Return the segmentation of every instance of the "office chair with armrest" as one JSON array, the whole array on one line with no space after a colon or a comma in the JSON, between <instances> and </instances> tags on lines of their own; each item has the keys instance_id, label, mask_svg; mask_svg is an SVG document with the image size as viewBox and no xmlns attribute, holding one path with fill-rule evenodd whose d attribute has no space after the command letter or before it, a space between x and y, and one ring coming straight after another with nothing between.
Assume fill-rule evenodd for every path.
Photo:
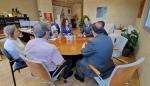
<instances>
[{"instance_id":1,"label":"office chair with armrest","mask_svg":"<svg viewBox=\"0 0 150 86\"><path fill-rule=\"evenodd\" d=\"M115 29L115 25L113 24L106 24L104 28L105 28L106 32L109 34L113 33Z\"/></svg>"},{"instance_id":2,"label":"office chair with armrest","mask_svg":"<svg viewBox=\"0 0 150 86\"><path fill-rule=\"evenodd\" d=\"M132 75L133 76L135 72L140 66L144 61L145 59L143 58L138 59L136 62L135 62L127 64L121 65L116 66L112 73L110 77L104 80L101 78L100 74L101 74L99 70L97 70L94 66L90 64L88 65L91 70L98 75L95 77L94 78L97 82L99 86L123 86L132 79ZM126 64L126 61L120 60L119 61L125 62Z\"/></svg>"},{"instance_id":3,"label":"office chair with armrest","mask_svg":"<svg viewBox=\"0 0 150 86\"><path fill-rule=\"evenodd\" d=\"M34 77L40 78L40 79L45 81L48 82L49 86L56 86L54 83L54 81L59 80L59 78L58 80L59 76L64 69L66 67L61 68L61 69L60 71L59 68L57 68L57 70L53 73L52 77L50 74L48 70L43 63L36 61L30 60L27 58L23 56L21 56L22 58L26 63L30 69L31 73ZM58 73L58 69L59 71Z\"/></svg>"},{"instance_id":4,"label":"office chair with armrest","mask_svg":"<svg viewBox=\"0 0 150 86\"><path fill-rule=\"evenodd\" d=\"M112 57L116 57L117 58L121 56L124 48L128 41L128 39L122 36L118 36L117 38L116 36L116 42L114 42L114 47Z\"/></svg>"},{"instance_id":5,"label":"office chair with armrest","mask_svg":"<svg viewBox=\"0 0 150 86\"><path fill-rule=\"evenodd\" d=\"M16 63L17 59L13 59L13 57L8 53L6 49L2 48L4 49L1 49L2 52L6 57L9 61L10 66L13 79L14 85L15 86L16 86L16 82L14 74L15 70L16 71L20 72L20 70L27 67L27 65L23 65L18 67L13 67L14 63Z\"/></svg>"}]
</instances>

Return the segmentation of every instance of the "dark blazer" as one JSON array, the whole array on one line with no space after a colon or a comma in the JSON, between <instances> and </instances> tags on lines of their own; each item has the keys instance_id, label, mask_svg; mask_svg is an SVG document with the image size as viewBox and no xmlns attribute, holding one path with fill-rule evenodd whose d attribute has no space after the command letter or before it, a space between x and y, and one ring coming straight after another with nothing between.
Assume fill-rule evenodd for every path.
<instances>
[{"instance_id":1,"label":"dark blazer","mask_svg":"<svg viewBox=\"0 0 150 86\"><path fill-rule=\"evenodd\" d=\"M84 23L83 28L81 31L82 35L83 33L87 36L85 37L92 37L93 36L92 29L92 24L91 24L88 26L87 27Z\"/></svg>"},{"instance_id":2,"label":"dark blazer","mask_svg":"<svg viewBox=\"0 0 150 86\"><path fill-rule=\"evenodd\" d=\"M84 55L83 59L86 59L87 63L90 64L94 65L96 68L100 70L102 74L100 75L103 77L107 76L105 75L110 75L112 71L115 66L112 60L113 45L110 37L105 35L102 33L100 34L94 39L89 42L88 43L84 49L82 51L83 57Z\"/></svg>"}]
</instances>

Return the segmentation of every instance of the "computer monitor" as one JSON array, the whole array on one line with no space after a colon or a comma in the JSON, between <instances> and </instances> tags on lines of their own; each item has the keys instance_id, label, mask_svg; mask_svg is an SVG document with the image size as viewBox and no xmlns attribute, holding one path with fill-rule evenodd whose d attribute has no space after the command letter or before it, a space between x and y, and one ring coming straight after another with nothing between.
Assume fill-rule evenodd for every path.
<instances>
[{"instance_id":1,"label":"computer monitor","mask_svg":"<svg viewBox=\"0 0 150 86\"><path fill-rule=\"evenodd\" d=\"M37 23L39 22L37 21L30 21L30 26L32 27Z\"/></svg>"},{"instance_id":2,"label":"computer monitor","mask_svg":"<svg viewBox=\"0 0 150 86\"><path fill-rule=\"evenodd\" d=\"M31 26L32 27L37 23L39 22L37 21L31 21L22 20L18 21L20 22L20 27L27 27Z\"/></svg>"},{"instance_id":3,"label":"computer monitor","mask_svg":"<svg viewBox=\"0 0 150 86\"><path fill-rule=\"evenodd\" d=\"M19 23L20 23L20 27L28 27L30 25L30 21L20 20Z\"/></svg>"}]
</instances>

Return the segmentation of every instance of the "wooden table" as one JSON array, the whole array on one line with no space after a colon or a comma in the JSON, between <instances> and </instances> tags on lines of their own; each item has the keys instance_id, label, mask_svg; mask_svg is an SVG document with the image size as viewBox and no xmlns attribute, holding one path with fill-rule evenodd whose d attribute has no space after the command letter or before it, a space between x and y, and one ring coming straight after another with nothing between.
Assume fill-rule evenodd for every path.
<instances>
[{"instance_id":1,"label":"wooden table","mask_svg":"<svg viewBox=\"0 0 150 86\"><path fill-rule=\"evenodd\" d=\"M67 56L72 55L80 55L81 53L82 45L90 39L92 38L77 37L74 37L76 38L71 41L72 40L66 40L66 38L65 37L61 35L61 39L53 40L54 41L50 40L49 43L51 43L55 45L59 48L62 55L69 55ZM23 29L19 31L30 34L34 34L31 32L29 31L31 30L27 31L26 32L26 28L25 30ZM73 33L74 31L74 34L78 34L79 33L79 29L74 29Z\"/></svg>"},{"instance_id":2,"label":"wooden table","mask_svg":"<svg viewBox=\"0 0 150 86\"><path fill-rule=\"evenodd\" d=\"M89 40L89 38L85 38L77 37L71 41L72 40L66 40L66 38L65 37L61 37L61 39L60 40L50 41L49 42L55 45L59 48L62 55L80 55L81 53L82 45Z\"/></svg>"}]
</instances>

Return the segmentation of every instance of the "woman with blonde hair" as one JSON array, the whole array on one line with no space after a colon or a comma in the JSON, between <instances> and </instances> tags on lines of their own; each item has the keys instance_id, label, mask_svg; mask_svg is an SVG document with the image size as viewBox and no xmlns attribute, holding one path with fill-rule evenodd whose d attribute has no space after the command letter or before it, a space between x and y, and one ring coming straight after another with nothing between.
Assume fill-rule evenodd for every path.
<instances>
[{"instance_id":1,"label":"woman with blonde hair","mask_svg":"<svg viewBox=\"0 0 150 86\"><path fill-rule=\"evenodd\" d=\"M16 65L15 66L16 68L26 65L24 61L22 60L20 56L25 54L23 53L25 45L22 43L18 37L20 36L20 31L18 30L17 29L15 25L9 25L5 27L4 28L4 33L7 37L7 38L4 44L4 49L7 50L7 51L13 58L14 59L16 60Z\"/></svg>"}]
</instances>

